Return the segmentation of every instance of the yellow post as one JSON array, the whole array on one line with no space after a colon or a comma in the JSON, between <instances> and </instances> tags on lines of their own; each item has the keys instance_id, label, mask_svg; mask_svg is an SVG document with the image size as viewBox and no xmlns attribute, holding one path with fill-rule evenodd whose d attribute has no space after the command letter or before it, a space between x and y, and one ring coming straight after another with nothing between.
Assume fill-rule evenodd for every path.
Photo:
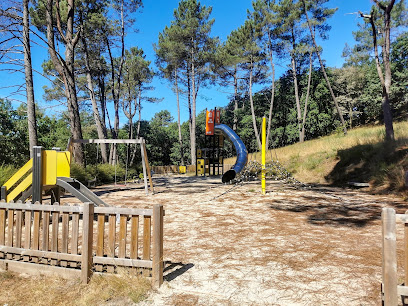
<instances>
[{"instance_id":1,"label":"yellow post","mask_svg":"<svg viewBox=\"0 0 408 306\"><path fill-rule=\"evenodd\" d=\"M266 160L266 117L263 117L262 126L262 182L262 194L266 194L266 183L265 179L266 173L266 166L265 168Z\"/></svg>"}]
</instances>

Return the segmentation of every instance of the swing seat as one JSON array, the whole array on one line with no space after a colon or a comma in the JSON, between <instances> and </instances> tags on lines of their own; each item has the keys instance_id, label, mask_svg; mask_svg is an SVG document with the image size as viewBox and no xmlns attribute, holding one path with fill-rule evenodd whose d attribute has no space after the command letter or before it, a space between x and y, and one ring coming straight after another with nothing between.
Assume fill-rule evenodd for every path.
<instances>
[{"instance_id":1,"label":"swing seat","mask_svg":"<svg viewBox=\"0 0 408 306\"><path fill-rule=\"evenodd\" d=\"M93 179L87 180L87 185L88 189L90 187L96 187L96 175Z\"/></svg>"}]
</instances>

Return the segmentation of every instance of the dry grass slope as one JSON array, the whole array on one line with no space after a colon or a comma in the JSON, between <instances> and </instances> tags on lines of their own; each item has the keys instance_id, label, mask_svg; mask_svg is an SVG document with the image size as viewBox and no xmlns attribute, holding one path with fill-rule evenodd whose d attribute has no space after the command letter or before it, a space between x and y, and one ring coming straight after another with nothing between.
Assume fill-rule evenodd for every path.
<instances>
[{"instance_id":1,"label":"dry grass slope","mask_svg":"<svg viewBox=\"0 0 408 306\"><path fill-rule=\"evenodd\" d=\"M394 124L396 142L392 143L384 142L385 131L383 126L366 126L353 129L345 136L341 133L328 136L267 151L267 161L278 160L299 180L306 183L316 183L341 185L350 181L371 182L376 191L383 190L404 191L404 174L408 167L408 122L400 122ZM249 154L249 160L261 161L261 152ZM235 163L235 157L225 160L226 165Z\"/></svg>"}]
</instances>

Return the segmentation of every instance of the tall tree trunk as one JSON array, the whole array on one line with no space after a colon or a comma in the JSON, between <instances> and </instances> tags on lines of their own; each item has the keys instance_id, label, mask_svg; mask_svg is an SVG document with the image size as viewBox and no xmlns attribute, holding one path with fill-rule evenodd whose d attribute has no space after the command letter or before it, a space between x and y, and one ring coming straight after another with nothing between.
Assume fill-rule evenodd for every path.
<instances>
[{"instance_id":1,"label":"tall tree trunk","mask_svg":"<svg viewBox=\"0 0 408 306\"><path fill-rule=\"evenodd\" d=\"M191 101L192 97L191 90L190 67L188 64L187 66L186 72L187 76L187 99L188 103L189 119L189 124L190 144L190 153L191 163L192 165L195 164L195 157L193 162L192 154L193 156L191 140L193 120L192 119L193 115L192 114L192 103Z\"/></svg>"},{"instance_id":2,"label":"tall tree trunk","mask_svg":"<svg viewBox=\"0 0 408 306\"><path fill-rule=\"evenodd\" d=\"M56 23L61 39L65 45L65 60L58 56L55 46L54 26L53 17L53 0L47 0L46 11L47 35L48 48L51 59L58 73L63 79L68 106L71 134L74 139L82 139L82 134L78 103L77 99L76 90L74 70L74 49L80 37L80 32L77 33L74 38L73 32L74 6L74 0L68 0L68 6L69 8L67 17L66 32L65 36L62 29L59 11L59 1L56 2ZM74 158L76 162L83 165L84 163L84 158L82 144L74 143L73 148Z\"/></svg>"},{"instance_id":3,"label":"tall tree trunk","mask_svg":"<svg viewBox=\"0 0 408 306\"><path fill-rule=\"evenodd\" d=\"M339 106L336 98L333 91L329 80L322 60L320 54L315 38L315 35L310 22L307 11L305 0L302 0L303 6L304 6L304 10L307 21L308 26L310 31L316 54L317 54L321 68L323 74L328 87L337 111L339 115L343 128L344 133L346 136L347 132L347 129L342 112Z\"/></svg>"},{"instance_id":4,"label":"tall tree trunk","mask_svg":"<svg viewBox=\"0 0 408 306\"><path fill-rule=\"evenodd\" d=\"M180 107L179 98L178 77L177 69L175 69L174 74L175 72L174 78L175 76L175 86L177 103L177 107L178 123L178 136L179 140L180 152L181 165L185 166L184 158L184 154L182 138L181 129Z\"/></svg>"},{"instance_id":5,"label":"tall tree trunk","mask_svg":"<svg viewBox=\"0 0 408 306\"><path fill-rule=\"evenodd\" d=\"M86 72L87 84L91 102L92 106L94 120L96 125L98 137L100 139L106 139L107 135L106 126L103 125L97 103L94 90L91 73L90 65L89 61L89 57L86 40L84 36L82 36L82 42L85 59ZM103 163L108 163L107 149L107 145L103 142L101 145L101 155Z\"/></svg>"},{"instance_id":6,"label":"tall tree trunk","mask_svg":"<svg viewBox=\"0 0 408 306\"><path fill-rule=\"evenodd\" d=\"M136 139L139 139L140 135L141 119L141 90L139 90L138 95L138 99L137 97L138 103L137 101L138 115L138 120L136 134ZM131 160L130 161L130 167L133 165L136 154L137 148L136 150L136 146L135 145L135 150L133 151ZM133 128L132 129L133 131Z\"/></svg>"},{"instance_id":7,"label":"tall tree trunk","mask_svg":"<svg viewBox=\"0 0 408 306\"><path fill-rule=\"evenodd\" d=\"M313 61L312 58L312 53L310 53L309 56L310 63L309 65L309 69L308 82L307 91L306 95L304 108L303 115L302 125L300 142L304 142L305 134L305 123L306 119L308 102L310 91L311 82L312 68Z\"/></svg>"},{"instance_id":8,"label":"tall tree trunk","mask_svg":"<svg viewBox=\"0 0 408 306\"><path fill-rule=\"evenodd\" d=\"M235 70L233 75L234 81L234 105L233 124L233 130L236 131L237 129L237 124L238 120L237 116L238 108L238 80L237 69L235 65Z\"/></svg>"},{"instance_id":9,"label":"tall tree trunk","mask_svg":"<svg viewBox=\"0 0 408 306\"><path fill-rule=\"evenodd\" d=\"M257 126L255 113L254 111L254 107L252 93L253 72L253 63L251 58L250 68L249 81L249 94L251 110L253 125L255 135L259 150L263 149L262 148L262 145L260 139Z\"/></svg>"},{"instance_id":10,"label":"tall tree trunk","mask_svg":"<svg viewBox=\"0 0 408 306\"><path fill-rule=\"evenodd\" d=\"M29 10L28 8L29 0L23 0L23 34L24 56L24 60L25 76L26 84L27 106L27 115L28 125L29 139L30 155L32 158L32 150L33 146L37 146L37 129L35 109L35 102L33 84L32 66L31 55L31 51L29 31Z\"/></svg>"},{"instance_id":11,"label":"tall tree trunk","mask_svg":"<svg viewBox=\"0 0 408 306\"><path fill-rule=\"evenodd\" d=\"M272 74L271 95L269 113L268 118L268 123L266 139L266 149L269 149L269 141L270 137L271 123L273 111L274 102L275 86L275 66L273 60L273 52L271 47L272 45L270 33L269 33L268 37L269 43L269 52L270 62L272 73Z\"/></svg>"},{"instance_id":12,"label":"tall tree trunk","mask_svg":"<svg viewBox=\"0 0 408 306\"><path fill-rule=\"evenodd\" d=\"M392 114L390 104L390 90L392 77L390 61L390 40L391 18L391 12L395 2L395 0L391 0L387 6L375 0L374 2L376 3L378 7L384 11L384 28L385 36L383 56L383 61L385 73L384 81L382 82L383 92L382 106L383 110L385 128L386 132L386 140L394 140L394 134ZM376 59L377 67L380 66ZM376 58L377 60L378 54L378 49L377 52Z\"/></svg>"},{"instance_id":13,"label":"tall tree trunk","mask_svg":"<svg viewBox=\"0 0 408 306\"><path fill-rule=\"evenodd\" d=\"M297 76L295 58L294 60L294 55L291 56L292 72L292 76L294 85L295 97L297 113L297 123L299 136L299 140L301 143L301 123L302 117L300 103L298 85Z\"/></svg>"},{"instance_id":14,"label":"tall tree trunk","mask_svg":"<svg viewBox=\"0 0 408 306\"><path fill-rule=\"evenodd\" d=\"M192 165L196 165L196 87L194 57L194 48L192 48L191 51L192 52L191 57L191 72L192 100L192 112L191 129L191 133L190 137L191 141L191 153Z\"/></svg>"}]
</instances>

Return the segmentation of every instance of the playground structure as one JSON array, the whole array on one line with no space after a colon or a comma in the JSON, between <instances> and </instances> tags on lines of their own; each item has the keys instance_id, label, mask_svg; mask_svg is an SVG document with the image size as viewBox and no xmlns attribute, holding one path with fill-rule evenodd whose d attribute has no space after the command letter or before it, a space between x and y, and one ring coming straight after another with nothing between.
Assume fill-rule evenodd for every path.
<instances>
[{"instance_id":1,"label":"playground structure","mask_svg":"<svg viewBox=\"0 0 408 306\"><path fill-rule=\"evenodd\" d=\"M205 148L197 149L197 157L196 164L197 166L196 175L210 175L212 170L212 175L220 175L220 167L223 174L222 179L223 184L224 183L232 181L236 176L239 173L243 170L247 162L248 153L244 144L237 134L228 126L220 123L220 111L216 109L214 110L206 111L206 123ZM224 137L227 137L233 144L235 148L237 156L236 162L231 169L224 173L223 173L224 165L223 147L224 141Z\"/></svg>"},{"instance_id":2,"label":"playground structure","mask_svg":"<svg viewBox=\"0 0 408 306\"><path fill-rule=\"evenodd\" d=\"M33 147L33 157L6 182L1 188L0 215L0 267L7 270L35 274L58 274L64 277L79 276L84 283L88 283L93 272L116 272L118 267L137 268L144 276L151 276L153 285L159 287L163 281L163 221L164 211L162 205L154 205L153 209L142 209L111 207L81 183L70 177L71 151L72 143L136 143L141 145L145 190L148 194L147 177L149 177L151 190L153 193L153 188L144 140L123 140L80 139L69 141L67 152L55 148L46 151L40 146ZM61 187L85 203L81 206L60 205L60 191ZM43 205L43 192L50 192L52 205ZM32 202L22 203L31 196ZM140 235L144 242L139 246ZM96 232L94 236L94 224L96 220ZM143 226L143 231L138 229Z\"/></svg>"},{"instance_id":3,"label":"playground structure","mask_svg":"<svg viewBox=\"0 0 408 306\"><path fill-rule=\"evenodd\" d=\"M0 199L4 200L8 202L17 200L24 201L31 197L33 202L38 202L42 203L43 191L47 192L51 194L51 203L60 202L60 191L62 187L83 202L92 202L99 206L109 206L79 181L70 177L70 172L72 145L74 143L135 143L141 145L142 161L145 191L148 195L148 189L147 176L149 180L152 194L154 190L144 140L142 139L131 140L113 139L70 139L68 146L67 151L60 151L59 147L51 150L45 150L40 146L33 147L33 157L8 180L1 188Z\"/></svg>"}]
</instances>

